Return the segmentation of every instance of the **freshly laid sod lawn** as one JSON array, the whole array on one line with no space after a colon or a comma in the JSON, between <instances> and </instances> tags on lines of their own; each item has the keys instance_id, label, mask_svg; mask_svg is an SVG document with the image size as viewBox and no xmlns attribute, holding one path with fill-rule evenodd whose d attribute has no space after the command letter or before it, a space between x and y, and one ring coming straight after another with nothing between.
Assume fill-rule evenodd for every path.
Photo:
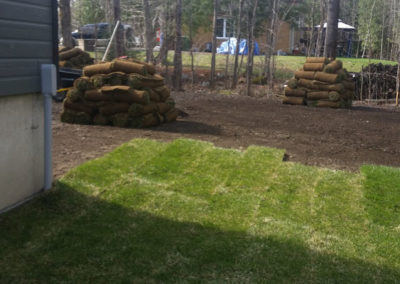
<instances>
[{"instance_id":1,"label":"freshly laid sod lawn","mask_svg":"<svg viewBox=\"0 0 400 284\"><path fill-rule=\"evenodd\" d=\"M150 140L132 140L102 158L88 162L71 171L57 183L54 189L26 205L0 216L0 283L38 282L193 282L210 281L214 282L285 283L299 282L312 283L365 283L369 282L392 283L400 280L400 169L374 166L364 166L359 174L312 167L281 161L285 151L260 147L250 147L245 151L218 148L209 143L182 139L169 143L163 143Z\"/></svg>"}]
</instances>

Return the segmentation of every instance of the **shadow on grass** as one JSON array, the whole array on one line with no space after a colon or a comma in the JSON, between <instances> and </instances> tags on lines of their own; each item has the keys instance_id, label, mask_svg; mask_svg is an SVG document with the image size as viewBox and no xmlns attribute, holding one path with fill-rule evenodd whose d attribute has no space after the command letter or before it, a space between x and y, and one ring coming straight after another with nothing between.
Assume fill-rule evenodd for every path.
<instances>
[{"instance_id":1,"label":"shadow on grass","mask_svg":"<svg viewBox=\"0 0 400 284\"><path fill-rule=\"evenodd\" d=\"M164 132L180 133L199 134L217 135L221 135L222 131L221 131L220 127L214 126L199 122L191 121L186 121L178 120L170 124L165 124L160 127L155 128L154 130Z\"/></svg>"},{"instance_id":2,"label":"shadow on grass","mask_svg":"<svg viewBox=\"0 0 400 284\"><path fill-rule=\"evenodd\" d=\"M358 282L392 281L400 278L400 273L385 267L380 267L355 259L348 259L311 250L299 240L252 236L244 232L224 231L210 224L206 225L171 220L82 194L60 182L57 189L26 205L0 217L0 282L166 282L194 281L249 282Z\"/></svg>"}]
</instances>

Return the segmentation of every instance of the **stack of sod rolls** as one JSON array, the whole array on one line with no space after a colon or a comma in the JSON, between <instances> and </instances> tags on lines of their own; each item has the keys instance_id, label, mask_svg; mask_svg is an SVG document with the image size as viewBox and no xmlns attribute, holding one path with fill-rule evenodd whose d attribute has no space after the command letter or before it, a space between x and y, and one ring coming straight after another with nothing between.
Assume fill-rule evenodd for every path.
<instances>
[{"instance_id":1,"label":"stack of sod rolls","mask_svg":"<svg viewBox=\"0 0 400 284\"><path fill-rule=\"evenodd\" d=\"M83 70L84 76L74 81L74 88L69 90L64 101L64 109L61 115L61 121L69 123L85 124L108 125L123 127L141 128L155 126L165 122L175 121L178 115L178 113L173 100L170 96L170 90L165 86L163 77L155 73L155 68L153 65L134 60L115 60L110 62L87 66Z\"/></svg>"},{"instance_id":2,"label":"stack of sod rolls","mask_svg":"<svg viewBox=\"0 0 400 284\"><path fill-rule=\"evenodd\" d=\"M70 68L81 69L85 66L93 64L94 62L93 58L90 57L89 53L85 52L78 48L74 48L70 49L63 48L59 50L59 66L62 67Z\"/></svg>"},{"instance_id":3,"label":"stack of sod rolls","mask_svg":"<svg viewBox=\"0 0 400 284\"><path fill-rule=\"evenodd\" d=\"M338 108L351 106L355 87L355 85L351 77L343 67L341 60L329 60L328 58L320 57L311 57L306 59L306 63L304 64L302 69L295 72L295 77L289 80L288 85L284 91L285 95L283 99L283 103L288 104L301 105L305 104L309 106Z\"/></svg>"}]
</instances>

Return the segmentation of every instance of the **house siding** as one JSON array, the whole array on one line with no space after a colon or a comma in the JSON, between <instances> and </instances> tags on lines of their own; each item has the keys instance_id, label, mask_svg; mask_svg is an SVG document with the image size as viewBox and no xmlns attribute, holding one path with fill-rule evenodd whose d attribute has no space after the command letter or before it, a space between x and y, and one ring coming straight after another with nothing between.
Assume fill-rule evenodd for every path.
<instances>
[{"instance_id":1,"label":"house siding","mask_svg":"<svg viewBox=\"0 0 400 284\"><path fill-rule=\"evenodd\" d=\"M53 20L53 5L57 4L56 0L0 0L0 92L0 96L39 92L40 90L40 65L54 62L55 55L54 44L54 33L52 24Z\"/></svg>"},{"instance_id":2,"label":"house siding","mask_svg":"<svg viewBox=\"0 0 400 284\"><path fill-rule=\"evenodd\" d=\"M41 64L57 63L57 47L56 43L57 31L57 0L0 0L0 142L0 213L22 203L43 190L44 186L44 110L43 97L40 93L41 89L41 74L40 70Z\"/></svg>"},{"instance_id":3,"label":"house siding","mask_svg":"<svg viewBox=\"0 0 400 284\"><path fill-rule=\"evenodd\" d=\"M287 53L291 54L292 52L293 46L291 46L291 33L295 34L294 35L294 43L298 42L300 38L300 32L292 29L289 23L283 21L280 27L276 45L274 52L281 50ZM195 36L193 40L194 46L197 50L203 51L207 42L212 42L212 33L210 30L200 29L196 36ZM265 33L264 33L255 38L259 46L261 53L264 53L266 50L266 37ZM226 40L219 39L217 41L217 45Z\"/></svg>"}]
</instances>

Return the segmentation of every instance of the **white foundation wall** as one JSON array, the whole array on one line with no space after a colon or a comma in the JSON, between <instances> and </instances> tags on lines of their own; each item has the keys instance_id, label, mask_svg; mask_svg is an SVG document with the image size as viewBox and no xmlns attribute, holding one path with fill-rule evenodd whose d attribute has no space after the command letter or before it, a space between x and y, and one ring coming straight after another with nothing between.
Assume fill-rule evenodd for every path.
<instances>
[{"instance_id":1,"label":"white foundation wall","mask_svg":"<svg viewBox=\"0 0 400 284\"><path fill-rule=\"evenodd\" d=\"M17 95L0 97L0 212L5 210L26 200L42 190L44 187L44 113L43 98L41 94L28 94L26 95Z\"/></svg>"}]
</instances>

